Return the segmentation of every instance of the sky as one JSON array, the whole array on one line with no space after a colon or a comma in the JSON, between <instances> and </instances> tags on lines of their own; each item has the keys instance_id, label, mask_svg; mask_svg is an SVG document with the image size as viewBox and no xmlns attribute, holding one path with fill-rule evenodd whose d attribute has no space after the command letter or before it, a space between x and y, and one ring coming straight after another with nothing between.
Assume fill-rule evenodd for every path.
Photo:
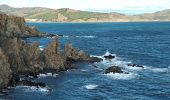
<instances>
[{"instance_id":1,"label":"sky","mask_svg":"<svg viewBox=\"0 0 170 100\"><path fill-rule=\"evenodd\" d=\"M56 9L61 8L68 8L80 10L94 11L101 12L116 12L128 14L133 14L148 13L157 11L165 9L170 9L170 0L0 0L0 4L6 4L13 7L44 7Z\"/></svg>"}]
</instances>

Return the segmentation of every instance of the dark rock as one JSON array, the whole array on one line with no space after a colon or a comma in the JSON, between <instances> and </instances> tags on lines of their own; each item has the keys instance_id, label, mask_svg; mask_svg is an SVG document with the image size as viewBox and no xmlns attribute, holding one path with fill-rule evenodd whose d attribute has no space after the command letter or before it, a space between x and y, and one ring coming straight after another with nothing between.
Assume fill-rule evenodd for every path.
<instances>
[{"instance_id":1,"label":"dark rock","mask_svg":"<svg viewBox=\"0 0 170 100\"><path fill-rule=\"evenodd\" d=\"M8 95L8 89L2 89L0 92L0 96L3 95Z\"/></svg>"},{"instance_id":2,"label":"dark rock","mask_svg":"<svg viewBox=\"0 0 170 100\"><path fill-rule=\"evenodd\" d=\"M116 66L112 66L112 67L107 68L105 71L106 75L108 73L123 73L123 72L120 67Z\"/></svg>"},{"instance_id":3,"label":"dark rock","mask_svg":"<svg viewBox=\"0 0 170 100\"><path fill-rule=\"evenodd\" d=\"M23 80L19 82L21 83L20 84L27 86L31 86L42 87L46 87L46 84L42 82L33 82L29 80Z\"/></svg>"},{"instance_id":4,"label":"dark rock","mask_svg":"<svg viewBox=\"0 0 170 100\"><path fill-rule=\"evenodd\" d=\"M93 63L96 62L100 62L104 60L102 58L94 57L90 57L89 62Z\"/></svg>"},{"instance_id":5,"label":"dark rock","mask_svg":"<svg viewBox=\"0 0 170 100\"><path fill-rule=\"evenodd\" d=\"M8 86L15 87L19 81L20 79L18 75L14 74L13 74L11 79L10 80L8 84Z\"/></svg>"},{"instance_id":6,"label":"dark rock","mask_svg":"<svg viewBox=\"0 0 170 100\"><path fill-rule=\"evenodd\" d=\"M65 35L59 34L58 35L59 37L63 37Z\"/></svg>"},{"instance_id":7,"label":"dark rock","mask_svg":"<svg viewBox=\"0 0 170 100\"><path fill-rule=\"evenodd\" d=\"M141 65L135 64L128 64L129 67L136 67L145 68Z\"/></svg>"},{"instance_id":8,"label":"dark rock","mask_svg":"<svg viewBox=\"0 0 170 100\"><path fill-rule=\"evenodd\" d=\"M105 59L112 59L116 57L114 56L110 54L111 55L104 56Z\"/></svg>"}]
</instances>

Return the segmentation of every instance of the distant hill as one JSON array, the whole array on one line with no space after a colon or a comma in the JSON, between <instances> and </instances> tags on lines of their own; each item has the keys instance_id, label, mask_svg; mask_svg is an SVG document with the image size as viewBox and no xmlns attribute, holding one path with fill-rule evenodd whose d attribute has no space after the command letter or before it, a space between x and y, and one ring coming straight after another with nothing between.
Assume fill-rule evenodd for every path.
<instances>
[{"instance_id":1,"label":"distant hill","mask_svg":"<svg viewBox=\"0 0 170 100\"><path fill-rule=\"evenodd\" d=\"M53 9L41 7L33 7L15 8L11 7L7 5L0 5L0 11L4 12L10 15L15 15L23 17L28 21L37 21L46 22L50 21L55 22L121 22L138 21L170 21L170 10L166 10L153 13L148 14L134 15L128 15L112 12L114 13L106 13L92 12L76 10L67 8L57 9Z\"/></svg>"}]
</instances>

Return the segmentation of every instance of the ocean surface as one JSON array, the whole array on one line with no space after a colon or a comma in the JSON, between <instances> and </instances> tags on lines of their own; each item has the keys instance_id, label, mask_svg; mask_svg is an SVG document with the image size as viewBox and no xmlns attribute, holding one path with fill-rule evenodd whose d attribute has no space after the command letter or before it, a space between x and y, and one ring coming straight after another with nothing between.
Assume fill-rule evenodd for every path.
<instances>
[{"instance_id":1,"label":"ocean surface","mask_svg":"<svg viewBox=\"0 0 170 100\"><path fill-rule=\"evenodd\" d=\"M35 80L44 82L49 86L46 88L39 88L24 86L18 86L15 88L10 89L9 95L0 98L12 100L170 100L170 22L128 22L126 23L28 23L29 26L35 26L42 32L52 33L62 35L64 36L59 39L61 48L63 48L65 43L72 43L74 47L81 49L87 52L91 55L101 57L106 54L110 53L116 56L116 58L110 61L105 60L99 63L94 63L99 68L94 68L92 64L82 63L77 64L78 69L74 69L52 75L52 73L40 74L38 79ZM103 70L113 65L120 66L125 72L129 72L129 74L104 74ZM27 39L28 44L29 43L36 41L40 43L40 49L42 49L53 39L49 38L31 38ZM139 68L131 68L126 65L132 63L143 65L145 69ZM47 91L52 88L52 92Z\"/></svg>"}]
</instances>

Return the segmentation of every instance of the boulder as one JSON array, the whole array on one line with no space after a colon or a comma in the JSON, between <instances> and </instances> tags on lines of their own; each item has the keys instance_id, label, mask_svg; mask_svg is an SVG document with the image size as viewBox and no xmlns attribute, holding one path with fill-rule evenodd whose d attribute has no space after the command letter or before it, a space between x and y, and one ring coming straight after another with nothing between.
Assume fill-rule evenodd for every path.
<instances>
[{"instance_id":1,"label":"boulder","mask_svg":"<svg viewBox=\"0 0 170 100\"><path fill-rule=\"evenodd\" d=\"M116 66L112 66L110 67L105 70L105 74L110 73L123 73L123 72L120 67Z\"/></svg>"}]
</instances>

